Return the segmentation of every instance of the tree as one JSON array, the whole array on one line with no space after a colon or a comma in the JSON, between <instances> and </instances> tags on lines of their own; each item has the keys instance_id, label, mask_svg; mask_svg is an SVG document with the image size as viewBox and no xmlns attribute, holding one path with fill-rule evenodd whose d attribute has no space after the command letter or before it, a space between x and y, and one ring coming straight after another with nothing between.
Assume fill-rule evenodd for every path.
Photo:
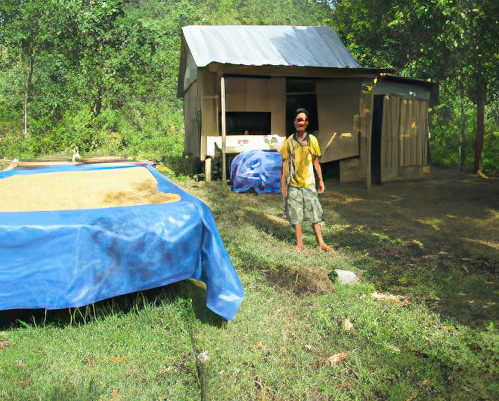
<instances>
[{"instance_id":1,"label":"tree","mask_svg":"<svg viewBox=\"0 0 499 401\"><path fill-rule=\"evenodd\" d=\"M43 46L46 39L45 35L47 24L50 24L53 6L53 1L31 0L26 1L16 0L4 0L0 9L0 20L1 26L0 36L1 46L8 52L13 50L20 56L17 58L11 58L11 70L21 70L24 77L22 85L18 90L22 93L23 113L23 131L26 138L29 134L29 106L32 100L34 88L33 83L36 61L39 54L43 50Z\"/></svg>"},{"instance_id":2,"label":"tree","mask_svg":"<svg viewBox=\"0 0 499 401\"><path fill-rule=\"evenodd\" d=\"M496 18L499 12L499 4L493 0L398 0L380 3L373 0L339 0L333 2L332 21L339 33L362 64L385 68L394 68L399 74L425 79L429 78L438 83L450 79L460 83L456 86L462 89L463 103L465 94L476 106L476 127L474 161L474 172L480 169L484 138L484 124L485 106L488 100L498 92L491 87L497 87L499 48L499 24ZM461 129L461 151L464 152L466 147L465 136ZM465 127L465 121L461 121L461 127ZM461 111L462 120L466 114ZM465 153L461 158L464 163Z\"/></svg>"},{"instance_id":3,"label":"tree","mask_svg":"<svg viewBox=\"0 0 499 401\"><path fill-rule=\"evenodd\" d=\"M487 102L497 95L497 90L492 90L493 85L497 86L499 74L499 23L496 16L499 12L499 5L496 1L486 0L476 1L464 0L459 3L459 12L462 40L459 49L462 56L462 69L465 73L464 77L466 84L468 96L476 106L476 133L474 147L474 164L473 169L476 174L481 168L485 129L485 106Z\"/></svg>"}]
</instances>

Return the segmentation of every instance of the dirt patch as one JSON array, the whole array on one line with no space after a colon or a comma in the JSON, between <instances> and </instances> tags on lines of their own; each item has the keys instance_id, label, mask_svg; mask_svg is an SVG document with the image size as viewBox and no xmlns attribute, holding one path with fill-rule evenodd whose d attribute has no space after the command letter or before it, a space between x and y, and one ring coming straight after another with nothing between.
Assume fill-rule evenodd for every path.
<instances>
[{"instance_id":1,"label":"dirt patch","mask_svg":"<svg viewBox=\"0 0 499 401\"><path fill-rule=\"evenodd\" d=\"M405 293L410 292L425 299L432 307L448 316L471 325L498 322L499 287L497 279L499 272L499 179L486 179L452 170L433 169L421 179L386 183L367 190L363 184L342 184L332 181L326 183L327 191L321 198L325 212L325 221L333 220L339 216L345 224L327 238L339 247L350 247L366 255L364 267L363 259L359 257L359 265L381 289ZM368 257L378 262L373 266L367 262Z\"/></svg>"}]
</instances>

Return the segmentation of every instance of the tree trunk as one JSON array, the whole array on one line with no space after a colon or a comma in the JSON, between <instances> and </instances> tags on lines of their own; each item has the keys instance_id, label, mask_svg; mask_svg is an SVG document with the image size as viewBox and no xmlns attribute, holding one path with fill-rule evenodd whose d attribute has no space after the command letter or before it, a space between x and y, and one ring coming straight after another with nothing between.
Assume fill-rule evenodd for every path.
<instances>
[{"instance_id":1,"label":"tree trunk","mask_svg":"<svg viewBox=\"0 0 499 401\"><path fill-rule=\"evenodd\" d=\"M460 166L460 170L462 173L465 169L466 155L466 118L464 106L464 86L465 85L461 84L461 143Z\"/></svg>"},{"instance_id":2,"label":"tree trunk","mask_svg":"<svg viewBox=\"0 0 499 401\"><path fill-rule=\"evenodd\" d=\"M484 98L480 93L477 100L477 120L476 137L475 144L474 167L474 173L478 173L481 168L482 154L484 139Z\"/></svg>"},{"instance_id":3,"label":"tree trunk","mask_svg":"<svg viewBox=\"0 0 499 401\"><path fill-rule=\"evenodd\" d=\"M28 91L26 90L23 103L23 133L25 138L27 138L29 135L28 124Z\"/></svg>"},{"instance_id":4,"label":"tree trunk","mask_svg":"<svg viewBox=\"0 0 499 401\"><path fill-rule=\"evenodd\" d=\"M34 61L33 50L30 48L29 67L26 88L24 99L23 112L23 131L25 138L29 137L29 121L28 119L29 103L31 100L32 83L34 66Z\"/></svg>"}]
</instances>

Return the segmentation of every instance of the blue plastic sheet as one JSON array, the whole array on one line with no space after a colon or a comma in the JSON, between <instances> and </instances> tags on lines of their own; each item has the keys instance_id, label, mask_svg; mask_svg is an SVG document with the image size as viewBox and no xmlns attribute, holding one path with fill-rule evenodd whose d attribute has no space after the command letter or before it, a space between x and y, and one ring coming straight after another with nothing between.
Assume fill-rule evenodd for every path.
<instances>
[{"instance_id":1,"label":"blue plastic sheet","mask_svg":"<svg viewBox=\"0 0 499 401\"><path fill-rule=\"evenodd\" d=\"M207 306L214 312L228 320L233 319L244 297L244 291L221 238L210 210L203 202L179 188L151 166L142 164L156 178L158 191L178 194L182 199L172 203L93 209L32 212L0 212L0 310L41 308L55 309L85 306L109 298L138 291L159 287L191 278L204 282L207 287ZM17 174L32 174L63 171L77 171L110 168L138 167L137 162L124 165L115 166L108 164L51 166L32 170L13 170L0 173L0 179Z\"/></svg>"},{"instance_id":2,"label":"blue plastic sheet","mask_svg":"<svg viewBox=\"0 0 499 401\"><path fill-rule=\"evenodd\" d=\"M234 192L240 193L252 190L259 194L264 193L280 193L281 185L282 157L278 151L274 150L248 150L241 153L234 158L231 164L230 176L231 178L231 187Z\"/></svg>"}]
</instances>

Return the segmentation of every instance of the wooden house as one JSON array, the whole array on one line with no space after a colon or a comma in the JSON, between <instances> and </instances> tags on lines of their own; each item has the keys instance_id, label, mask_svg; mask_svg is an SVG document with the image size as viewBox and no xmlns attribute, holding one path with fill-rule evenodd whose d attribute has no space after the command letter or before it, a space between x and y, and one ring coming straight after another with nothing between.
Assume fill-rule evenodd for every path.
<instances>
[{"instance_id":1,"label":"wooden house","mask_svg":"<svg viewBox=\"0 0 499 401\"><path fill-rule=\"evenodd\" d=\"M267 136L272 135L281 140L293 132L293 117L297 108L304 107L309 111L309 131L317 136L323 155L320 163L335 162L339 164L340 181L366 180L367 184L419 175L426 164L427 130L427 113L429 86L426 82L396 77L383 70L362 67L357 63L331 27L261 26L188 26L183 28L177 94L184 102L185 138L185 153L206 162L206 175L209 180L211 170L210 161L215 155L213 149L218 149L225 164L227 153L242 151L267 141Z\"/></svg>"}]
</instances>

